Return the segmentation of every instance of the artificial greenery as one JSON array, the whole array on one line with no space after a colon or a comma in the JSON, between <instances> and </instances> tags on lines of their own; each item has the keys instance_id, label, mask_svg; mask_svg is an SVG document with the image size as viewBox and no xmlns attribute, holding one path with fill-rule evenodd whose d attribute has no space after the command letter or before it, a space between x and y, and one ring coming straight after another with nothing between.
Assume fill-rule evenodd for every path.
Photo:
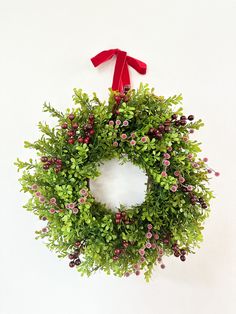
<instances>
[{"instance_id":1,"label":"artificial greenery","mask_svg":"<svg viewBox=\"0 0 236 314\"><path fill-rule=\"evenodd\" d=\"M108 274L112 273L119 276L127 276L132 273L139 275L142 270L149 281L154 264L158 264L164 269L163 256L174 255L184 261L187 254L192 253L202 239L203 223L209 213L209 202L213 195L207 186L209 173L215 170L207 168L206 161L197 156L200 151L199 143L189 138L192 133L203 125L202 120L194 121L194 116L184 117L181 106L182 95L166 98L155 95L154 90L141 84L138 90L126 90L122 94L111 90L108 104L99 100L94 92L92 99L80 89L74 89L75 108L62 113L56 110L48 104L44 104L44 110L57 119L56 127L50 128L48 124L38 123L43 136L33 143L25 142L25 147L36 149L39 158L28 162L16 161L18 170L24 170L20 180L23 192L29 192L31 197L25 207L46 222L45 228L36 232L38 238L45 238L49 249L57 252L59 257L69 256L71 268L76 266L77 270L83 274L89 275L98 270L102 270ZM128 208L123 205L115 212L95 200L89 189L89 180L99 177L99 167L105 160L117 158L122 162L130 161L145 171L148 177L146 197L143 203Z\"/></svg>"}]
</instances>

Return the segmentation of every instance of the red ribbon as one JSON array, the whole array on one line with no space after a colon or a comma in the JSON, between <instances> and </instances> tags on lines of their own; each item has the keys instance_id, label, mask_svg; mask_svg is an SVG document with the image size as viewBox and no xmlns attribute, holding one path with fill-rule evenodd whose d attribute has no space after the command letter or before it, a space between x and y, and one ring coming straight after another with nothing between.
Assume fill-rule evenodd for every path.
<instances>
[{"instance_id":1,"label":"red ribbon","mask_svg":"<svg viewBox=\"0 0 236 314\"><path fill-rule=\"evenodd\" d=\"M112 90L123 92L124 86L130 85L130 77L128 67L128 65L134 68L137 72L141 74L145 74L146 73L147 65L143 62L137 59L131 57L127 55L127 52L119 50L120 49L109 49L111 50L106 50L99 53L91 59L92 62L95 67L106 61L107 61L116 55L117 56L114 73L113 77Z\"/></svg>"}]
</instances>

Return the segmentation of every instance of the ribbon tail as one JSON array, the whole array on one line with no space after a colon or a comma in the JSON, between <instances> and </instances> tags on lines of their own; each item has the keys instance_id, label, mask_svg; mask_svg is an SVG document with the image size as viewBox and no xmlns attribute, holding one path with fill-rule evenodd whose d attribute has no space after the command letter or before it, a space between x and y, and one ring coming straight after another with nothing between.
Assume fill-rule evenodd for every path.
<instances>
[{"instance_id":1,"label":"ribbon tail","mask_svg":"<svg viewBox=\"0 0 236 314\"><path fill-rule=\"evenodd\" d=\"M137 59L133 58L129 56L127 56L127 61L128 65L129 65L135 69L138 73L142 74L146 74L147 67L146 63L143 62Z\"/></svg>"},{"instance_id":2,"label":"ribbon tail","mask_svg":"<svg viewBox=\"0 0 236 314\"><path fill-rule=\"evenodd\" d=\"M91 62L93 63L94 67L96 67L102 63L109 60L110 59L117 53L117 49L112 49L108 50L105 50L99 53L95 56L91 58Z\"/></svg>"}]
</instances>

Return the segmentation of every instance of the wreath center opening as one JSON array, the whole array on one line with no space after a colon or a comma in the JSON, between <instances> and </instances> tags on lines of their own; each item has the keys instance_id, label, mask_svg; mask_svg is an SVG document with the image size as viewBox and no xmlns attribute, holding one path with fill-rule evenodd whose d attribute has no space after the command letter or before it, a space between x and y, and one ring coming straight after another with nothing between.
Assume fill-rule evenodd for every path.
<instances>
[{"instance_id":1,"label":"wreath center opening","mask_svg":"<svg viewBox=\"0 0 236 314\"><path fill-rule=\"evenodd\" d=\"M141 204L144 201L147 187L147 177L144 171L137 166L128 161L123 164L117 159L115 158L108 161L105 161L99 168L101 175L94 180L90 180L90 189L96 201L100 202L104 204L114 212L118 211L118 206L123 205L129 207L133 205Z\"/></svg>"}]
</instances>

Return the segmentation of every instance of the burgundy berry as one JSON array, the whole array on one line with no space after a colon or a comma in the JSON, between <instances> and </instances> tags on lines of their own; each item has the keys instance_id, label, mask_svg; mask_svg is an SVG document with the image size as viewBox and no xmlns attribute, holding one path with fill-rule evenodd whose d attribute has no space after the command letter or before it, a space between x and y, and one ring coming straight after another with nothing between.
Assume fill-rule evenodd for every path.
<instances>
[{"instance_id":1,"label":"burgundy berry","mask_svg":"<svg viewBox=\"0 0 236 314\"><path fill-rule=\"evenodd\" d=\"M176 121L175 122L175 126L180 126L180 121L178 120Z\"/></svg>"},{"instance_id":2,"label":"burgundy berry","mask_svg":"<svg viewBox=\"0 0 236 314\"><path fill-rule=\"evenodd\" d=\"M180 117L180 120L186 120L187 119L186 116L184 116L184 115Z\"/></svg>"},{"instance_id":3,"label":"burgundy berry","mask_svg":"<svg viewBox=\"0 0 236 314\"><path fill-rule=\"evenodd\" d=\"M94 120L94 115L92 114L89 115L89 120Z\"/></svg>"},{"instance_id":4,"label":"burgundy berry","mask_svg":"<svg viewBox=\"0 0 236 314\"><path fill-rule=\"evenodd\" d=\"M84 141L85 140L81 137L79 137L77 141L80 143L83 143Z\"/></svg>"},{"instance_id":5,"label":"burgundy berry","mask_svg":"<svg viewBox=\"0 0 236 314\"><path fill-rule=\"evenodd\" d=\"M48 170L50 166L48 165L50 164L44 164L43 167L44 170Z\"/></svg>"},{"instance_id":6,"label":"burgundy berry","mask_svg":"<svg viewBox=\"0 0 236 314\"><path fill-rule=\"evenodd\" d=\"M186 255L187 251L186 253L186 250L182 249L180 250L181 254L182 255Z\"/></svg>"},{"instance_id":7,"label":"burgundy berry","mask_svg":"<svg viewBox=\"0 0 236 314\"><path fill-rule=\"evenodd\" d=\"M75 141L74 138L69 138L68 141L69 144L74 144Z\"/></svg>"},{"instance_id":8,"label":"burgundy berry","mask_svg":"<svg viewBox=\"0 0 236 314\"><path fill-rule=\"evenodd\" d=\"M169 126L171 123L172 122L168 119L164 122L164 126Z\"/></svg>"},{"instance_id":9,"label":"burgundy berry","mask_svg":"<svg viewBox=\"0 0 236 314\"><path fill-rule=\"evenodd\" d=\"M75 134L75 132L71 130L67 132L67 134L69 137L73 137Z\"/></svg>"},{"instance_id":10,"label":"burgundy berry","mask_svg":"<svg viewBox=\"0 0 236 314\"><path fill-rule=\"evenodd\" d=\"M208 207L206 203L202 203L201 206L204 210L205 209Z\"/></svg>"},{"instance_id":11,"label":"burgundy berry","mask_svg":"<svg viewBox=\"0 0 236 314\"><path fill-rule=\"evenodd\" d=\"M150 128L148 133L152 134L153 132L154 134L155 129L154 128Z\"/></svg>"},{"instance_id":12,"label":"burgundy berry","mask_svg":"<svg viewBox=\"0 0 236 314\"><path fill-rule=\"evenodd\" d=\"M56 162L56 164L61 165L62 165L62 160L61 159L57 159Z\"/></svg>"},{"instance_id":13,"label":"burgundy berry","mask_svg":"<svg viewBox=\"0 0 236 314\"><path fill-rule=\"evenodd\" d=\"M114 262L115 261L119 259L120 258L116 255L114 256L113 257Z\"/></svg>"},{"instance_id":14,"label":"burgundy berry","mask_svg":"<svg viewBox=\"0 0 236 314\"><path fill-rule=\"evenodd\" d=\"M69 120L72 120L70 121L74 120L75 116L75 115L71 113L71 114L68 115Z\"/></svg>"},{"instance_id":15,"label":"burgundy berry","mask_svg":"<svg viewBox=\"0 0 236 314\"><path fill-rule=\"evenodd\" d=\"M61 169L62 167L62 165L60 164L56 164L55 167L55 169Z\"/></svg>"},{"instance_id":16,"label":"burgundy berry","mask_svg":"<svg viewBox=\"0 0 236 314\"><path fill-rule=\"evenodd\" d=\"M120 111L118 110L116 110L116 114L119 115L120 113Z\"/></svg>"},{"instance_id":17,"label":"burgundy berry","mask_svg":"<svg viewBox=\"0 0 236 314\"><path fill-rule=\"evenodd\" d=\"M187 124L186 120L180 120L180 124L181 126L185 126Z\"/></svg>"},{"instance_id":18,"label":"burgundy berry","mask_svg":"<svg viewBox=\"0 0 236 314\"><path fill-rule=\"evenodd\" d=\"M185 255L181 255L180 258L181 261L185 261L186 260L186 256Z\"/></svg>"},{"instance_id":19,"label":"burgundy berry","mask_svg":"<svg viewBox=\"0 0 236 314\"><path fill-rule=\"evenodd\" d=\"M177 251L175 251L174 254L174 256L179 257L180 255L181 254Z\"/></svg>"},{"instance_id":20,"label":"burgundy berry","mask_svg":"<svg viewBox=\"0 0 236 314\"><path fill-rule=\"evenodd\" d=\"M61 126L62 129L67 129L68 125L67 123L63 123Z\"/></svg>"},{"instance_id":21,"label":"burgundy berry","mask_svg":"<svg viewBox=\"0 0 236 314\"><path fill-rule=\"evenodd\" d=\"M169 244L169 238L168 240L167 238L163 240L164 245L165 244Z\"/></svg>"},{"instance_id":22,"label":"burgundy berry","mask_svg":"<svg viewBox=\"0 0 236 314\"><path fill-rule=\"evenodd\" d=\"M81 260L79 258L74 261L74 262L76 266L80 265L81 264Z\"/></svg>"},{"instance_id":23,"label":"burgundy berry","mask_svg":"<svg viewBox=\"0 0 236 314\"><path fill-rule=\"evenodd\" d=\"M70 253L68 256L69 259L72 260L75 258L74 254Z\"/></svg>"},{"instance_id":24,"label":"burgundy berry","mask_svg":"<svg viewBox=\"0 0 236 314\"><path fill-rule=\"evenodd\" d=\"M73 129L78 129L78 123L73 123L72 126Z\"/></svg>"},{"instance_id":25,"label":"burgundy berry","mask_svg":"<svg viewBox=\"0 0 236 314\"><path fill-rule=\"evenodd\" d=\"M174 114L171 116L172 120L176 120L177 119L177 115L175 114Z\"/></svg>"},{"instance_id":26,"label":"burgundy berry","mask_svg":"<svg viewBox=\"0 0 236 314\"><path fill-rule=\"evenodd\" d=\"M81 243L80 241L77 241L75 244L76 247L80 247Z\"/></svg>"},{"instance_id":27,"label":"burgundy berry","mask_svg":"<svg viewBox=\"0 0 236 314\"><path fill-rule=\"evenodd\" d=\"M120 224L121 223L121 219L116 219L115 222L116 220L116 224Z\"/></svg>"},{"instance_id":28,"label":"burgundy berry","mask_svg":"<svg viewBox=\"0 0 236 314\"><path fill-rule=\"evenodd\" d=\"M52 163L56 163L57 159L56 157L52 157L51 159Z\"/></svg>"},{"instance_id":29,"label":"burgundy berry","mask_svg":"<svg viewBox=\"0 0 236 314\"><path fill-rule=\"evenodd\" d=\"M188 118L189 122L190 121L194 120L194 116L193 115L189 115Z\"/></svg>"},{"instance_id":30,"label":"burgundy berry","mask_svg":"<svg viewBox=\"0 0 236 314\"><path fill-rule=\"evenodd\" d=\"M41 157L41 161L43 162L47 162L48 160L48 158L46 156L42 156L44 157Z\"/></svg>"},{"instance_id":31,"label":"burgundy berry","mask_svg":"<svg viewBox=\"0 0 236 314\"><path fill-rule=\"evenodd\" d=\"M169 126L165 126L165 132L167 132L167 133L171 131L169 130L171 130Z\"/></svg>"},{"instance_id":32,"label":"burgundy berry","mask_svg":"<svg viewBox=\"0 0 236 314\"><path fill-rule=\"evenodd\" d=\"M165 126L161 124L160 126L159 124L158 130L162 133L166 132L165 131Z\"/></svg>"},{"instance_id":33,"label":"burgundy berry","mask_svg":"<svg viewBox=\"0 0 236 314\"><path fill-rule=\"evenodd\" d=\"M127 93L131 88L131 86L129 85L125 85L124 88L124 93Z\"/></svg>"},{"instance_id":34,"label":"burgundy berry","mask_svg":"<svg viewBox=\"0 0 236 314\"><path fill-rule=\"evenodd\" d=\"M75 265L75 262L74 261L70 261L69 265L72 269Z\"/></svg>"}]
</instances>

